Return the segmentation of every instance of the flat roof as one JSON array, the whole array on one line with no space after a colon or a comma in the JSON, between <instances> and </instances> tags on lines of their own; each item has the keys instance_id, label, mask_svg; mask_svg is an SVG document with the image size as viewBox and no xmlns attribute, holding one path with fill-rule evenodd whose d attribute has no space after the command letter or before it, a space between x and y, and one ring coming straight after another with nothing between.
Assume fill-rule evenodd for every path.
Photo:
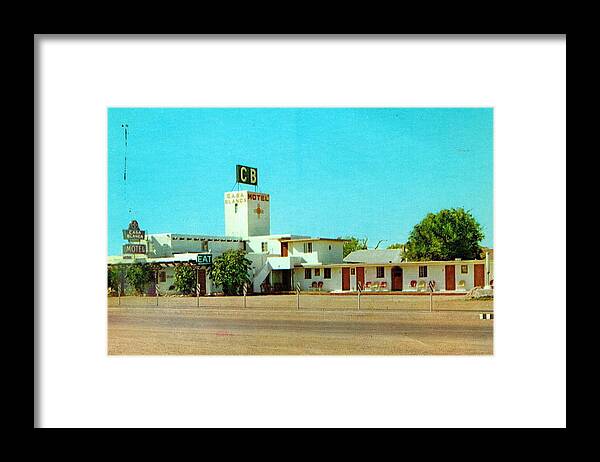
<instances>
[{"instance_id":1,"label":"flat roof","mask_svg":"<svg viewBox=\"0 0 600 462\"><path fill-rule=\"evenodd\" d=\"M274 239L284 240L288 241L294 239L300 239L309 238L309 236L301 235L294 235L289 233L287 234L277 234L263 235L249 236L243 240L245 241L263 239L267 239L276 240Z\"/></svg>"},{"instance_id":2,"label":"flat roof","mask_svg":"<svg viewBox=\"0 0 600 462\"><path fill-rule=\"evenodd\" d=\"M315 237L313 238L304 238L290 239L286 241L291 242L312 241L324 240L322 241L332 241L345 242L349 240L347 239L329 238L319 237Z\"/></svg>"},{"instance_id":3,"label":"flat roof","mask_svg":"<svg viewBox=\"0 0 600 462\"><path fill-rule=\"evenodd\" d=\"M393 266L421 265L419 266L429 265L470 264L484 264L486 260L482 259L483 260L461 260L439 261L403 261L399 263L359 263L355 262L335 263L326 264L320 263L316 264L312 263L303 263L295 267L309 268L340 267L362 267Z\"/></svg>"},{"instance_id":4,"label":"flat roof","mask_svg":"<svg viewBox=\"0 0 600 462\"><path fill-rule=\"evenodd\" d=\"M193 234L168 233L147 233L147 237L158 236L162 236L179 239L204 240L221 241L238 242L242 242L245 240L239 237L227 236L201 235Z\"/></svg>"}]
</instances>

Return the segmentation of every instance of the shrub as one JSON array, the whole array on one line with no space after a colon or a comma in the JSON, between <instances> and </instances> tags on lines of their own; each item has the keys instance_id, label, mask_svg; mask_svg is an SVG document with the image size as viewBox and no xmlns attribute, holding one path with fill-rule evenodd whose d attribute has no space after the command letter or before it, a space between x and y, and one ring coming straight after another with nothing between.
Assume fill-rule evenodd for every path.
<instances>
[{"instance_id":1,"label":"shrub","mask_svg":"<svg viewBox=\"0 0 600 462\"><path fill-rule=\"evenodd\" d=\"M175 268L174 283L174 289L183 294L188 295L195 292L196 278L196 269L192 267L188 266L178 266Z\"/></svg>"}]
</instances>

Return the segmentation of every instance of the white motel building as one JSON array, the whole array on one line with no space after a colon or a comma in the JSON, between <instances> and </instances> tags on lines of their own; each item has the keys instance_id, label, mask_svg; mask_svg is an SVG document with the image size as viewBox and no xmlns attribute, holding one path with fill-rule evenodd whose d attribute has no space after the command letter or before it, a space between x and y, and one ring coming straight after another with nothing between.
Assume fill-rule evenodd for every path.
<instances>
[{"instance_id":1,"label":"white motel building","mask_svg":"<svg viewBox=\"0 0 600 462\"><path fill-rule=\"evenodd\" d=\"M482 260L428 261L409 262L404 260L401 250L360 250L343 257L344 240L291 234L270 234L270 194L244 190L224 192L225 236L168 233L145 234L134 219L128 229L124 231L124 238L129 238L129 243L124 245L122 255L108 257L108 265L140 263L152 263L157 272L159 295L174 293L174 272L177 265L189 265L197 268L199 293L207 296L220 292L220 288L212 284L202 261L209 262L229 249L243 249L252 263L251 274L253 293L276 293L292 291L299 286L301 291L315 291L335 293L352 292L361 286L364 292L428 292L429 281L434 281L434 292L461 293L476 287L488 287L493 284L493 259L489 254ZM155 294L152 286L148 294Z\"/></svg>"}]
</instances>

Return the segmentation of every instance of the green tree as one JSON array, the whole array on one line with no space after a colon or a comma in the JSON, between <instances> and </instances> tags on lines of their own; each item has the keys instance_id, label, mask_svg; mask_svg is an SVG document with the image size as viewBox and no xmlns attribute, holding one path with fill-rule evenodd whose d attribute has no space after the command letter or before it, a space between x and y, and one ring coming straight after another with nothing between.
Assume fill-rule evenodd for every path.
<instances>
[{"instance_id":1,"label":"green tree","mask_svg":"<svg viewBox=\"0 0 600 462\"><path fill-rule=\"evenodd\" d=\"M460 208L442 209L437 213L430 213L418 224L414 227L406 244L405 256L408 261L434 260L435 261L452 260L456 258L467 259L478 259L481 251L480 242L484 237L481 225L475 219L470 212Z\"/></svg>"},{"instance_id":2,"label":"green tree","mask_svg":"<svg viewBox=\"0 0 600 462\"><path fill-rule=\"evenodd\" d=\"M113 289L116 293L119 289L121 280L125 278L125 269L120 265L115 266L109 266L107 274L108 284L108 288Z\"/></svg>"},{"instance_id":3,"label":"green tree","mask_svg":"<svg viewBox=\"0 0 600 462\"><path fill-rule=\"evenodd\" d=\"M174 286L177 291L183 294L188 295L195 292L196 278L196 269L190 266L176 266L174 274Z\"/></svg>"},{"instance_id":4,"label":"green tree","mask_svg":"<svg viewBox=\"0 0 600 462\"><path fill-rule=\"evenodd\" d=\"M228 250L218 257L214 259L208 270L208 275L215 284L221 286L225 295L238 295L243 293L243 288L244 284L250 284L249 272L251 268L251 261L246 258L244 250Z\"/></svg>"},{"instance_id":5,"label":"green tree","mask_svg":"<svg viewBox=\"0 0 600 462\"><path fill-rule=\"evenodd\" d=\"M395 243L388 246L387 249L395 249L404 250L405 248L405 244L399 243Z\"/></svg>"},{"instance_id":6,"label":"green tree","mask_svg":"<svg viewBox=\"0 0 600 462\"><path fill-rule=\"evenodd\" d=\"M126 271L125 276L128 284L134 288L136 294L142 294L148 283L153 282L154 272L149 264L137 263L129 265Z\"/></svg>"},{"instance_id":7,"label":"green tree","mask_svg":"<svg viewBox=\"0 0 600 462\"><path fill-rule=\"evenodd\" d=\"M352 252L356 250L366 250L367 246L368 238L360 240L355 237L350 236L345 238L338 237L338 239L342 239L346 240L343 246L343 257L345 257Z\"/></svg>"}]
</instances>

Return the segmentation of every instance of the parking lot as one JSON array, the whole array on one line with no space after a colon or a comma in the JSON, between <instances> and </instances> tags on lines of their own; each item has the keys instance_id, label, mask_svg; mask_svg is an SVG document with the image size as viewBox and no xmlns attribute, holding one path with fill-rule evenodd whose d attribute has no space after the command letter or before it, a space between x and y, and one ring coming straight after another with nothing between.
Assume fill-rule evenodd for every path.
<instances>
[{"instance_id":1,"label":"parking lot","mask_svg":"<svg viewBox=\"0 0 600 462\"><path fill-rule=\"evenodd\" d=\"M296 295L249 296L244 303L244 297L159 297L134 297L108 298L108 354L113 355L389 355L488 355L493 353L493 320L480 320L479 313L493 311L493 300L466 300L464 296L435 295L430 306L430 296L388 295L362 295L359 308L357 296L315 295L300 295L300 309Z\"/></svg>"}]
</instances>

